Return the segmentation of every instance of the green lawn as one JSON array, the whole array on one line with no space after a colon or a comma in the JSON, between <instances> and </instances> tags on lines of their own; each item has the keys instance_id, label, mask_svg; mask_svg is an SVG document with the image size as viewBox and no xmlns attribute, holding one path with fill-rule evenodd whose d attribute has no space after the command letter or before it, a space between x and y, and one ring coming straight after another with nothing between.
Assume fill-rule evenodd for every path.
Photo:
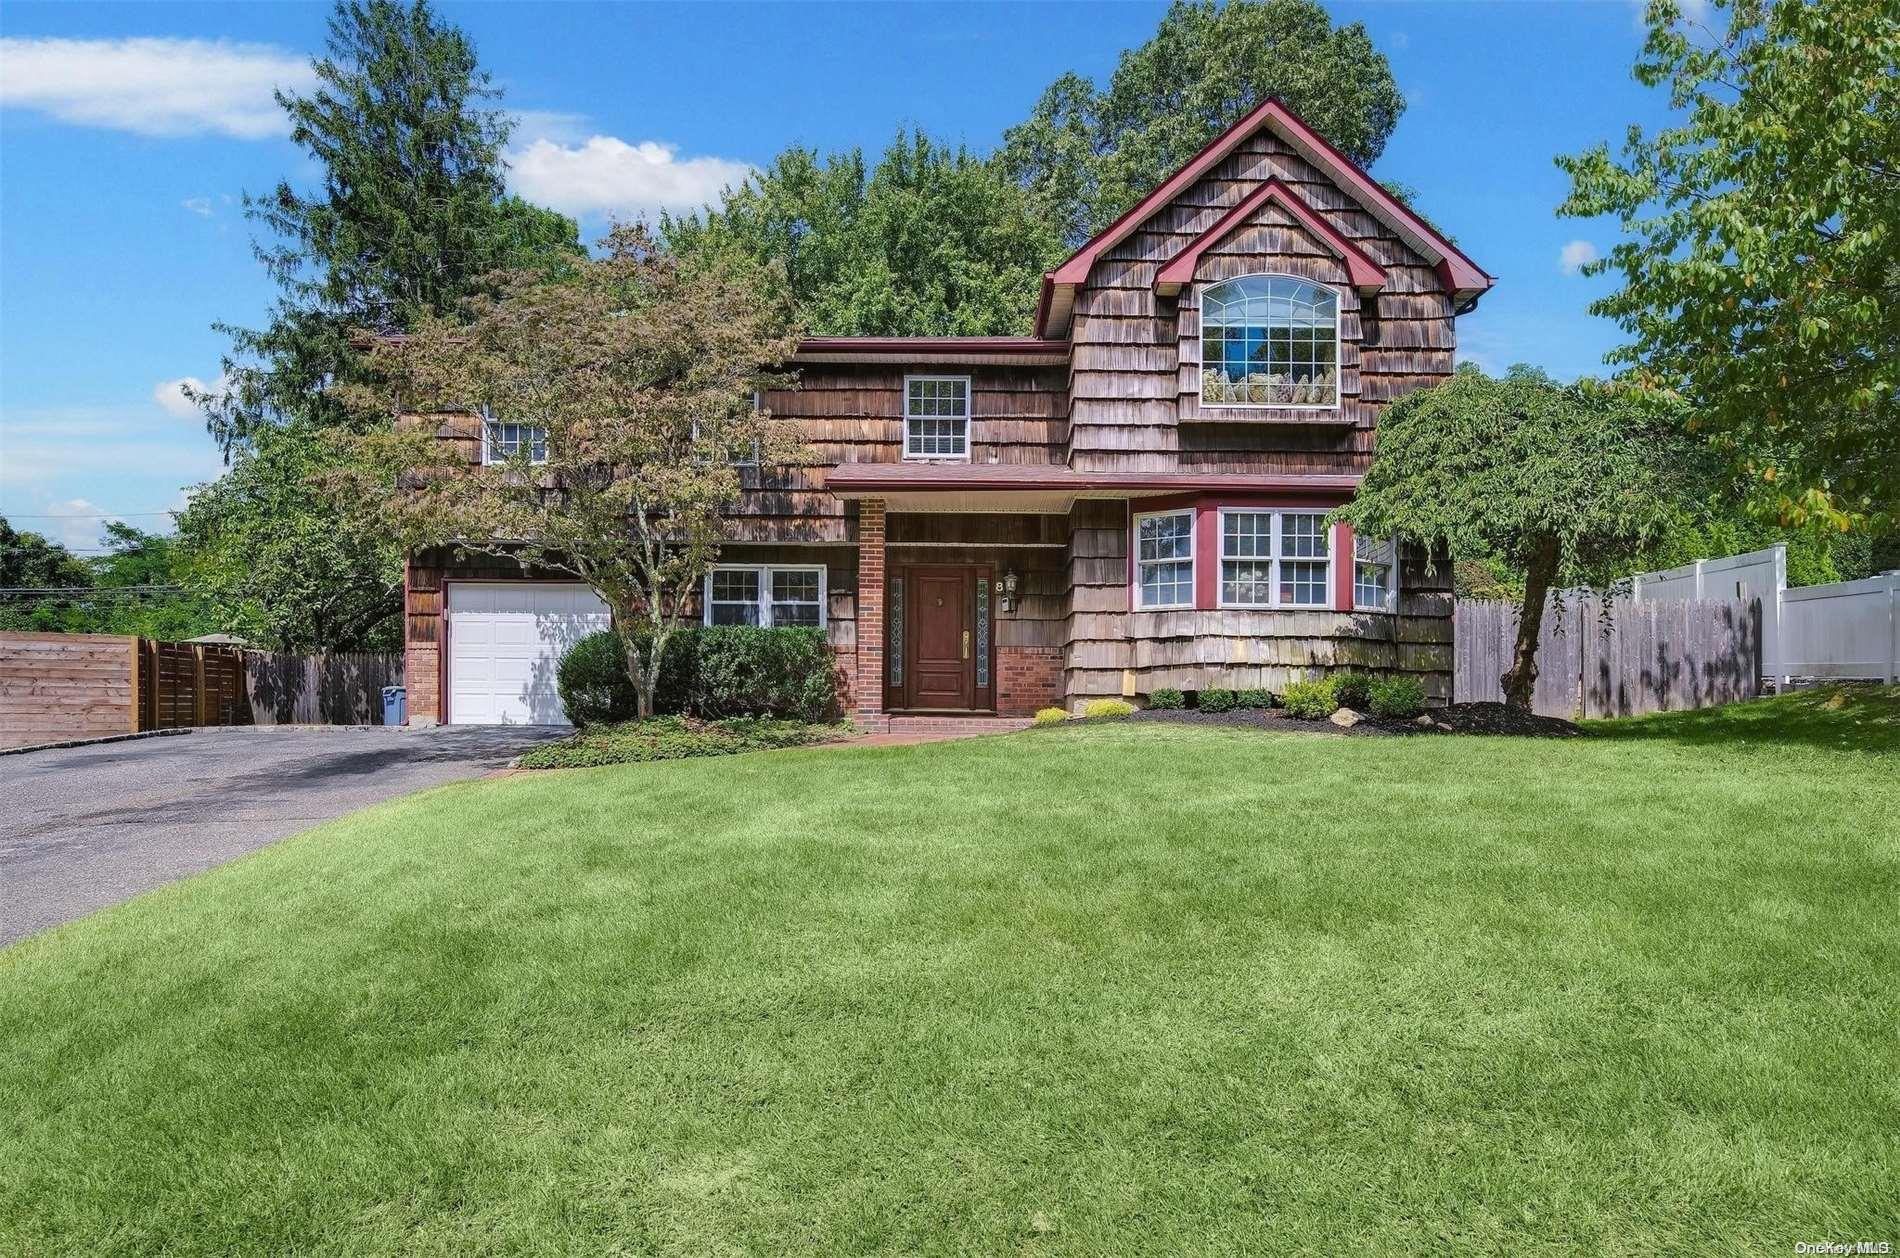
<instances>
[{"instance_id":1,"label":"green lawn","mask_svg":"<svg viewBox=\"0 0 1900 1258\"><path fill-rule=\"evenodd\" d=\"M1827 705L1822 696L1625 724L1590 739L1350 738L1111 723L912 748L811 750L510 777L446 788L368 811L0 953L0 1253L868 1252L1741 1251L1788 1254L1797 1240L1900 1239L1900 692Z\"/></svg>"}]
</instances>

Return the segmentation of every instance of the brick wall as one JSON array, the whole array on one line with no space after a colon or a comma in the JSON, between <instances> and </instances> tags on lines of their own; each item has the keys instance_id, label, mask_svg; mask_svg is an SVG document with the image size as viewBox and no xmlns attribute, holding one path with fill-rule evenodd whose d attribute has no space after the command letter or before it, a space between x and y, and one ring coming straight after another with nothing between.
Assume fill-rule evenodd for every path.
<instances>
[{"instance_id":1,"label":"brick wall","mask_svg":"<svg viewBox=\"0 0 1900 1258\"><path fill-rule=\"evenodd\" d=\"M1061 647L999 647L997 655L998 680L997 699L998 713L1004 715L1030 715L1042 707L1062 706L1063 694L1064 653Z\"/></svg>"},{"instance_id":2,"label":"brick wall","mask_svg":"<svg viewBox=\"0 0 1900 1258\"><path fill-rule=\"evenodd\" d=\"M886 512L883 500L869 499L860 502L856 655L855 711L860 723L876 729L884 719L884 603L886 564Z\"/></svg>"}]
</instances>

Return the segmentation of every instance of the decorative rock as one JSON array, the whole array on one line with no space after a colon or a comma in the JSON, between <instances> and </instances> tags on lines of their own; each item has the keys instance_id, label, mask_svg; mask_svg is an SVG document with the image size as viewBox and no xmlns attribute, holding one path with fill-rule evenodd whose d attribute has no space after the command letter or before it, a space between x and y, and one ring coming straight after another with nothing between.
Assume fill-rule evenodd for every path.
<instances>
[{"instance_id":1,"label":"decorative rock","mask_svg":"<svg viewBox=\"0 0 1900 1258\"><path fill-rule=\"evenodd\" d=\"M1416 718L1414 723L1422 727L1429 728L1435 727L1438 724L1430 714L1422 714Z\"/></svg>"},{"instance_id":2,"label":"decorative rock","mask_svg":"<svg viewBox=\"0 0 1900 1258\"><path fill-rule=\"evenodd\" d=\"M1349 708L1342 707L1333 713L1328 720L1335 725L1344 728L1350 728L1361 722L1362 718L1360 714Z\"/></svg>"}]
</instances>

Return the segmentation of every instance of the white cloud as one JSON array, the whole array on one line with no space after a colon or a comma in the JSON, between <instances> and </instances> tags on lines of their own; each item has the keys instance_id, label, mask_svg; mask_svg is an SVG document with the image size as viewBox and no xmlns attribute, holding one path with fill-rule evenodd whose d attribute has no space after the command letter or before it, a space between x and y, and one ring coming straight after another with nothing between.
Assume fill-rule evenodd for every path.
<instances>
[{"instance_id":1,"label":"white cloud","mask_svg":"<svg viewBox=\"0 0 1900 1258\"><path fill-rule=\"evenodd\" d=\"M735 185L754 172L746 163L715 157L679 158L677 146L651 141L630 144L613 136L593 135L575 146L540 137L509 154L513 186L524 198L574 215L613 213L631 217L663 209L679 211L717 202L725 186Z\"/></svg>"},{"instance_id":2,"label":"white cloud","mask_svg":"<svg viewBox=\"0 0 1900 1258\"><path fill-rule=\"evenodd\" d=\"M213 210L211 198L202 196L186 198L181 202L181 206L196 215L207 217L212 216Z\"/></svg>"},{"instance_id":3,"label":"white cloud","mask_svg":"<svg viewBox=\"0 0 1900 1258\"><path fill-rule=\"evenodd\" d=\"M272 98L273 88L301 89L314 81L307 58L267 45L173 38L82 39L0 38L0 106L37 110L64 122L168 138L213 133L244 139L266 138L287 133L286 119Z\"/></svg>"},{"instance_id":4,"label":"white cloud","mask_svg":"<svg viewBox=\"0 0 1900 1258\"><path fill-rule=\"evenodd\" d=\"M222 378L209 384L196 376L187 376L159 382L152 391L152 398L168 415L180 419L197 419L202 417L202 410L198 404L186 396L187 389L200 393L221 391L224 383Z\"/></svg>"},{"instance_id":5,"label":"white cloud","mask_svg":"<svg viewBox=\"0 0 1900 1258\"><path fill-rule=\"evenodd\" d=\"M1561 247L1559 258L1559 267L1562 273L1570 275L1578 274L1584 266L1597 260L1600 256L1597 248L1592 242L1585 240L1572 240Z\"/></svg>"}]
</instances>

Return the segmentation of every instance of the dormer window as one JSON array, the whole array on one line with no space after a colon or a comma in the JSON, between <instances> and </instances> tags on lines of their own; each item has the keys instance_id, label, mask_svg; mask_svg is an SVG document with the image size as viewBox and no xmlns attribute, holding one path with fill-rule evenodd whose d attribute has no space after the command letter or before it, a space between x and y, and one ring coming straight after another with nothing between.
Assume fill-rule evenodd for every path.
<instances>
[{"instance_id":1,"label":"dormer window","mask_svg":"<svg viewBox=\"0 0 1900 1258\"><path fill-rule=\"evenodd\" d=\"M1293 277L1264 275L1243 277L1208 286L1201 293L1201 329L1202 343L1201 404L1205 407L1337 407L1339 346L1338 294L1331 288Z\"/></svg>"}]
</instances>

